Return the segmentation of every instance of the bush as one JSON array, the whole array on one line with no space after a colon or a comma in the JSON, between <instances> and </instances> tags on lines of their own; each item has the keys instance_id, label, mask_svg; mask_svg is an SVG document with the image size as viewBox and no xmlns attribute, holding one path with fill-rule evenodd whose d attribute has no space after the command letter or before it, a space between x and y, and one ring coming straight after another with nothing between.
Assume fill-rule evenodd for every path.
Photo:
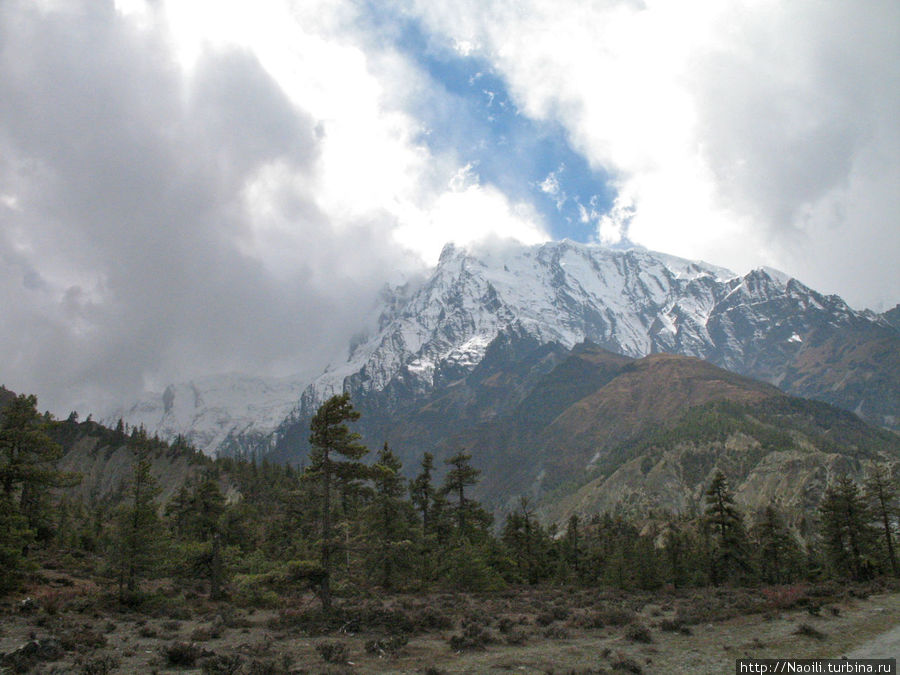
<instances>
[{"instance_id":1,"label":"bush","mask_svg":"<svg viewBox=\"0 0 900 675\"><path fill-rule=\"evenodd\" d=\"M243 659L238 655L215 655L202 661L201 666L203 675L235 675L240 672L243 664Z\"/></svg>"},{"instance_id":2,"label":"bush","mask_svg":"<svg viewBox=\"0 0 900 675\"><path fill-rule=\"evenodd\" d=\"M604 613L595 610L593 611L581 612L573 616L570 623L577 627L587 629L598 629L602 628L606 625Z\"/></svg>"},{"instance_id":3,"label":"bush","mask_svg":"<svg viewBox=\"0 0 900 675\"><path fill-rule=\"evenodd\" d=\"M826 635L820 631L806 623L800 623L793 632L793 634L813 638L819 640L825 639Z\"/></svg>"},{"instance_id":4,"label":"bush","mask_svg":"<svg viewBox=\"0 0 900 675\"><path fill-rule=\"evenodd\" d=\"M691 635L692 633L691 629L676 618L677 619L665 619L660 622L659 629L665 632L678 632L687 635Z\"/></svg>"},{"instance_id":5,"label":"bush","mask_svg":"<svg viewBox=\"0 0 900 675\"><path fill-rule=\"evenodd\" d=\"M210 655L193 643L177 641L164 646L160 650L168 665L176 667L193 667L197 660L203 656Z\"/></svg>"},{"instance_id":6,"label":"bush","mask_svg":"<svg viewBox=\"0 0 900 675\"><path fill-rule=\"evenodd\" d=\"M563 626L555 625L551 625L544 629L543 636L548 639L565 639L569 637L569 633Z\"/></svg>"},{"instance_id":7,"label":"bush","mask_svg":"<svg viewBox=\"0 0 900 675\"><path fill-rule=\"evenodd\" d=\"M67 651L75 651L82 653L95 649L105 647L108 641L105 636L86 627L81 627L60 636L60 645Z\"/></svg>"},{"instance_id":8,"label":"bush","mask_svg":"<svg viewBox=\"0 0 900 675\"><path fill-rule=\"evenodd\" d=\"M367 653L382 657L387 656L396 658L398 651L408 643L408 638L404 635L394 635L389 637L375 640L370 640L365 643L365 649Z\"/></svg>"},{"instance_id":9,"label":"bush","mask_svg":"<svg viewBox=\"0 0 900 675\"><path fill-rule=\"evenodd\" d=\"M348 660L348 653L347 646L341 642L323 642L316 645L315 649L326 663L342 664L346 664Z\"/></svg>"},{"instance_id":10,"label":"bush","mask_svg":"<svg viewBox=\"0 0 900 675\"><path fill-rule=\"evenodd\" d=\"M430 607L412 613L411 621L415 629L423 631L431 631L446 630L452 628L454 624L452 617L447 614L442 613Z\"/></svg>"},{"instance_id":11,"label":"bush","mask_svg":"<svg viewBox=\"0 0 900 675\"><path fill-rule=\"evenodd\" d=\"M641 624L633 624L626 630L625 637L631 641L643 643L651 643L653 640L649 629L645 626Z\"/></svg>"},{"instance_id":12,"label":"bush","mask_svg":"<svg viewBox=\"0 0 900 675\"><path fill-rule=\"evenodd\" d=\"M481 650L494 641L493 637L486 627L475 621L468 620L463 622L463 629L461 634L454 635L449 638L450 647L455 651L474 650Z\"/></svg>"},{"instance_id":13,"label":"bush","mask_svg":"<svg viewBox=\"0 0 900 675\"><path fill-rule=\"evenodd\" d=\"M643 672L640 666L634 661L632 659L624 658L613 663L612 666L613 671L625 672L639 675Z\"/></svg>"},{"instance_id":14,"label":"bush","mask_svg":"<svg viewBox=\"0 0 900 675\"><path fill-rule=\"evenodd\" d=\"M539 613L535 620L538 625L543 626L548 626L555 621L560 620L564 620L570 616L570 609L563 607L554 607L549 610Z\"/></svg>"},{"instance_id":15,"label":"bush","mask_svg":"<svg viewBox=\"0 0 900 675\"><path fill-rule=\"evenodd\" d=\"M613 626L621 626L628 625L634 622L636 617L634 612L618 607L609 607L596 612L596 619L606 625Z\"/></svg>"},{"instance_id":16,"label":"bush","mask_svg":"<svg viewBox=\"0 0 900 675\"><path fill-rule=\"evenodd\" d=\"M528 634L525 630L519 629L515 629L508 632L505 640L508 645L524 645L528 639Z\"/></svg>"},{"instance_id":17,"label":"bush","mask_svg":"<svg viewBox=\"0 0 900 675\"><path fill-rule=\"evenodd\" d=\"M115 657L108 655L95 658L83 664L81 671L82 675L108 675L114 672L118 668L119 662Z\"/></svg>"},{"instance_id":18,"label":"bush","mask_svg":"<svg viewBox=\"0 0 900 675\"><path fill-rule=\"evenodd\" d=\"M247 675L288 675L291 671L292 660L289 655L284 654L280 660L264 659L263 660L257 659L252 660L249 665L247 671Z\"/></svg>"}]
</instances>

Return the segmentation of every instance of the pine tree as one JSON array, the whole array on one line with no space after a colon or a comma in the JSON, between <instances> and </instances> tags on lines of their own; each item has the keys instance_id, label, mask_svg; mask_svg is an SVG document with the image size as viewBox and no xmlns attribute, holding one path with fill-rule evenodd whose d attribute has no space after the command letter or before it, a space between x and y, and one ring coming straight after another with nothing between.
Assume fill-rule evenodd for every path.
<instances>
[{"instance_id":1,"label":"pine tree","mask_svg":"<svg viewBox=\"0 0 900 675\"><path fill-rule=\"evenodd\" d=\"M512 554L521 579L530 584L536 584L549 574L549 539L537 519L526 497L521 497L518 510L508 514L500 537Z\"/></svg>"},{"instance_id":2,"label":"pine tree","mask_svg":"<svg viewBox=\"0 0 900 675\"><path fill-rule=\"evenodd\" d=\"M771 584L783 584L792 580L799 566L800 548L793 536L784 524L782 517L774 505L770 504L763 511L750 533L755 545L757 568L762 581Z\"/></svg>"},{"instance_id":3,"label":"pine tree","mask_svg":"<svg viewBox=\"0 0 900 675\"><path fill-rule=\"evenodd\" d=\"M827 488L819 509L822 525L822 535L826 557L833 571L839 575L859 580L865 579L873 575L871 555L874 546L875 532L871 526L872 515L865 502L856 483L849 476L841 475Z\"/></svg>"},{"instance_id":4,"label":"pine tree","mask_svg":"<svg viewBox=\"0 0 900 675\"><path fill-rule=\"evenodd\" d=\"M423 456L421 466L421 471L411 483L409 490L411 500L420 515L424 537L432 532L433 523L432 518L432 510L435 497L435 489L432 482L433 462L433 455L427 451Z\"/></svg>"},{"instance_id":5,"label":"pine tree","mask_svg":"<svg viewBox=\"0 0 900 675\"><path fill-rule=\"evenodd\" d=\"M747 539L743 524L743 516L736 506L725 476L718 470L705 494L706 509L703 522L710 539L710 556L709 560L710 576L713 583L718 585L726 581L733 580L740 574L749 572Z\"/></svg>"},{"instance_id":6,"label":"pine tree","mask_svg":"<svg viewBox=\"0 0 900 675\"><path fill-rule=\"evenodd\" d=\"M4 570L0 576L0 596L16 588L21 572L28 566L24 551L33 538L34 534L27 526L27 521L20 511L17 504L4 494L0 494L0 569Z\"/></svg>"},{"instance_id":7,"label":"pine tree","mask_svg":"<svg viewBox=\"0 0 900 675\"><path fill-rule=\"evenodd\" d=\"M331 397L320 407L310 423L311 434L309 440L312 447L310 454L310 463L305 472L306 477L316 485L319 500L320 548L321 581L318 594L324 611L331 611L331 578L333 571L333 555L337 548L332 518L336 488L341 484L346 487L370 476L368 468L359 461L369 450L359 442L360 434L350 431L345 423L359 419L360 413L354 410L349 400L349 393Z\"/></svg>"},{"instance_id":8,"label":"pine tree","mask_svg":"<svg viewBox=\"0 0 900 675\"><path fill-rule=\"evenodd\" d=\"M4 496L26 520L29 529L41 539L49 539L53 529L53 519L49 490L54 487L72 486L78 482L79 476L57 470L56 463L62 456L62 448L50 438L46 432L48 420L38 413L36 396L30 395L19 395L4 407L0 420L0 487Z\"/></svg>"},{"instance_id":9,"label":"pine tree","mask_svg":"<svg viewBox=\"0 0 900 675\"><path fill-rule=\"evenodd\" d=\"M562 560L561 571L564 574L557 574L565 580L570 577L581 581L581 573L583 568L582 553L583 555L579 518L577 514L572 514L567 523L566 531L561 542L562 546L562 551L561 556Z\"/></svg>"},{"instance_id":10,"label":"pine tree","mask_svg":"<svg viewBox=\"0 0 900 675\"><path fill-rule=\"evenodd\" d=\"M151 473L148 445L145 433L132 437L136 458L130 482L127 487L127 501L119 510L115 552L118 559L119 593L120 601L124 602L137 591L139 580L155 565L159 557L159 519L157 513L156 497L159 493L159 488Z\"/></svg>"},{"instance_id":11,"label":"pine tree","mask_svg":"<svg viewBox=\"0 0 900 675\"><path fill-rule=\"evenodd\" d=\"M411 504L404 499L407 491L406 483L401 474L402 464L385 442L372 468L374 495L367 514L369 549L367 560L369 572L384 589L391 589L411 571L413 562L410 555L412 544L411 540L414 516Z\"/></svg>"},{"instance_id":12,"label":"pine tree","mask_svg":"<svg viewBox=\"0 0 900 675\"><path fill-rule=\"evenodd\" d=\"M880 524L882 538L892 573L897 576L899 571L897 557L895 551L895 531L897 519L900 509L897 502L897 485L891 478L888 468L880 464L872 467L864 485L864 497L871 511Z\"/></svg>"},{"instance_id":13,"label":"pine tree","mask_svg":"<svg viewBox=\"0 0 900 675\"><path fill-rule=\"evenodd\" d=\"M481 472L470 465L472 455L462 450L446 460L444 463L452 467L445 476L444 483L441 489L441 493L446 496L452 495L457 499L453 508L458 536L471 538L475 535L485 534L490 524L490 518L478 504L466 498L465 491L467 487L477 484Z\"/></svg>"},{"instance_id":14,"label":"pine tree","mask_svg":"<svg viewBox=\"0 0 900 675\"><path fill-rule=\"evenodd\" d=\"M226 509L225 498L221 493L215 473L210 471L205 473L197 482L187 480L166 507L166 513L178 543L178 548L184 560L181 570L208 580L210 585L210 595L214 600L221 596L225 573L221 550L223 528L222 517Z\"/></svg>"}]
</instances>

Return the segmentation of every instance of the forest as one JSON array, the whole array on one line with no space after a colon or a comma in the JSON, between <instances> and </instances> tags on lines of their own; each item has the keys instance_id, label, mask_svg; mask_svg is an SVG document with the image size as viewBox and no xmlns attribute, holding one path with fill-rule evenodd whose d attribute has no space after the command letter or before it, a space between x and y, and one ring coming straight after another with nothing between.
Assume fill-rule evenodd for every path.
<instances>
[{"instance_id":1,"label":"forest","mask_svg":"<svg viewBox=\"0 0 900 675\"><path fill-rule=\"evenodd\" d=\"M388 444L372 452L351 428L359 416L346 394L326 400L310 423L311 454L303 467L232 458L208 459L180 439L171 444L149 436L141 427L107 429L71 416L63 422L38 412L35 396L19 395L6 403L0 424L0 593L13 597L48 568L99 578L109 605L143 612L172 602L172 596L277 610L308 630L335 631L348 622L347 608L360 598L443 593L504 594L555 589L676 593L708 588L781 588L834 581L862 582L898 576L896 534L898 511L897 488L886 467L874 464L864 485L842 476L826 487L810 533L801 539L774 503L757 513L744 513L736 504L725 475L715 472L695 513L640 520L615 513L572 516L564 526L543 523L530 499L522 498L498 523L470 493L481 477L476 458L462 449L438 466L426 452L411 481ZM127 444L136 457L128 479L113 493L79 499L72 496L80 476L57 469L65 445L84 432L86 424L110 446ZM150 468L154 455L186 453L197 469L164 504ZM462 628L456 647L479 646L479 630ZM299 597L315 599L302 613L289 613Z\"/></svg>"}]
</instances>

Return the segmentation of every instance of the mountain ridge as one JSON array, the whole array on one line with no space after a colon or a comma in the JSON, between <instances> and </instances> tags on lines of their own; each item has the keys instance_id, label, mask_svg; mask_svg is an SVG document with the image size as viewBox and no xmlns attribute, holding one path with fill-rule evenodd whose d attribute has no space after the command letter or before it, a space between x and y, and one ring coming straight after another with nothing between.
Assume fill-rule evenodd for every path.
<instances>
[{"instance_id":1,"label":"mountain ridge","mask_svg":"<svg viewBox=\"0 0 900 675\"><path fill-rule=\"evenodd\" d=\"M506 243L469 250L448 244L432 274L420 282L386 290L374 329L352 341L345 361L332 366L314 380L297 381L287 394L300 396L278 402L284 420L248 426L243 411L206 418L229 428L227 433L214 433L208 428L196 431L194 438L214 439L201 444L206 452L277 449L281 455L289 454L287 444L303 447L290 428L309 419L322 400L335 393L349 391L357 404L377 399L385 415L472 373L483 360L489 345L505 329L528 334L541 344L557 344L568 350L585 339L632 358L654 353L676 353L699 357L730 370L775 384L790 394L817 398L850 410L879 425L900 429L900 335L890 322L890 316L852 310L840 297L820 294L782 273L761 268L742 276L716 266L637 249L620 250L564 241L531 246ZM148 430L175 431L167 424L158 394L152 406L159 419L141 418Z\"/></svg>"}]
</instances>

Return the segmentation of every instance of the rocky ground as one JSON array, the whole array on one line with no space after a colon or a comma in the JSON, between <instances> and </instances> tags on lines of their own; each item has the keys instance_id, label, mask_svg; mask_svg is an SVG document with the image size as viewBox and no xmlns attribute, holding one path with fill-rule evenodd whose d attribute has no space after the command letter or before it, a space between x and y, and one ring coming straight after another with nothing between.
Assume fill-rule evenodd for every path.
<instances>
[{"instance_id":1,"label":"rocky ground","mask_svg":"<svg viewBox=\"0 0 900 675\"><path fill-rule=\"evenodd\" d=\"M356 597L339 600L336 615L324 618L312 597L298 596L275 607L251 607L211 601L163 582L135 609L119 607L111 590L93 582L47 572L19 594L6 599L0 615L0 672L71 673L229 673L233 674L328 673L574 673L663 673L696 675L734 672L735 659L747 657L839 657L843 655L897 657L890 630L900 624L900 591L883 584L853 587L830 584L769 588L627 593L580 589L515 589L484 595L453 593Z\"/></svg>"}]
</instances>

